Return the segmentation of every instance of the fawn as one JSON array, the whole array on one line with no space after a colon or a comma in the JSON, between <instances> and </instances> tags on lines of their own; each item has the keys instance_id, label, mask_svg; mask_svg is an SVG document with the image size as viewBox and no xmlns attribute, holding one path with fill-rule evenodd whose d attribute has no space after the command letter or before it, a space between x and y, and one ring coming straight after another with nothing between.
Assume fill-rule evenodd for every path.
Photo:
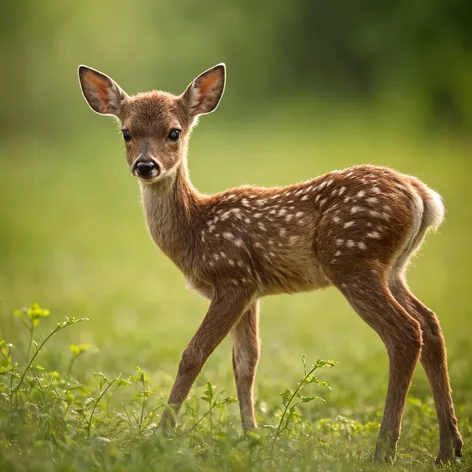
<instances>
[{"instance_id":1,"label":"fawn","mask_svg":"<svg viewBox=\"0 0 472 472\"><path fill-rule=\"evenodd\" d=\"M448 461L454 449L456 458L461 456L463 443L457 424L449 381L444 338L436 315L411 293L404 277L410 256L419 248L428 229L438 227L443 220L444 208L441 197L418 179L384 167L362 165L331 172L303 183L273 188L244 186L213 195L203 194L196 190L188 176L186 158L190 133L199 115L211 113L217 108L225 89L226 71L224 63L199 74L179 97L159 90L129 96L107 75L86 66L79 66L79 79L84 98L95 113L116 116L120 122L130 171L138 178L148 227L154 241L183 273L189 284L210 301L208 312L182 355L176 380L168 401L171 406L162 416L160 425L167 429L175 424L175 417L210 354L229 332L233 342L233 367L244 432L257 426L254 412L253 385L260 352L258 332L259 298L271 294L307 291L334 285L363 319L376 331L385 345L389 356L389 379L384 413L375 453L376 460L393 460L399 435L406 397L418 358L425 369L435 401L440 433L439 461Z\"/></svg>"}]
</instances>

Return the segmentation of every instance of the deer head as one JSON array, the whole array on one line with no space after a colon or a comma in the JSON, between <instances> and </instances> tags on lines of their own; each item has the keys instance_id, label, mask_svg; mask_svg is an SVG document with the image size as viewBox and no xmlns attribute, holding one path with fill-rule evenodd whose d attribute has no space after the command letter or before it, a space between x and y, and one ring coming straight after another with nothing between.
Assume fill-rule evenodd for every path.
<instances>
[{"instance_id":1,"label":"deer head","mask_svg":"<svg viewBox=\"0 0 472 472\"><path fill-rule=\"evenodd\" d=\"M199 115L211 113L217 108L224 92L226 71L224 64L219 64L204 72L192 81L183 93L177 96L163 91L152 91L130 96L114 81L106 75L94 69L81 65L78 70L79 79L83 95L92 110L101 115L111 115L118 119L125 143L127 159L131 171L143 184L152 184L175 176L178 168L185 163L188 141L191 130Z\"/></svg>"}]
</instances>

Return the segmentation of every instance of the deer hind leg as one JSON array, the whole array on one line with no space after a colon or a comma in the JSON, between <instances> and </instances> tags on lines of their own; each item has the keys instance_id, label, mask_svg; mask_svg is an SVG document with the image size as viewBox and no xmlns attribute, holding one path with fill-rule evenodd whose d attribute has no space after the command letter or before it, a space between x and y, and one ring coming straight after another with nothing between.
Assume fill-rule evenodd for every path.
<instances>
[{"instance_id":1,"label":"deer hind leg","mask_svg":"<svg viewBox=\"0 0 472 472\"><path fill-rule=\"evenodd\" d=\"M235 378L243 428L244 432L258 427L255 417L254 407L253 388L256 370L260 353L260 345L258 332L259 316L259 302L254 302L252 306L246 311L231 332L233 343L233 350L232 357L234 374Z\"/></svg>"},{"instance_id":2,"label":"deer hind leg","mask_svg":"<svg viewBox=\"0 0 472 472\"><path fill-rule=\"evenodd\" d=\"M438 318L435 313L419 301L410 291L403 277L398 276L391 279L390 284L392 292L401 305L414 317L418 320L421 326L423 337L423 346L421 356L421 362L426 373L435 402L440 434L440 448L437 462L444 462L450 459L454 447L455 457L462 457L463 440L459 431L452 398L447 365L446 346Z\"/></svg>"},{"instance_id":3,"label":"deer hind leg","mask_svg":"<svg viewBox=\"0 0 472 472\"><path fill-rule=\"evenodd\" d=\"M377 333L386 346L389 358L389 374L388 387L385 404L385 408L375 452L375 460L393 461L396 450L396 445L400 435L401 424L406 398L411 382L415 367L420 355L422 340L420 325L401 305L392 295L386 282L381 264L372 263L369 268L366 263L359 267L353 267L350 273L337 273L330 275L330 278L355 310Z\"/></svg>"},{"instance_id":4,"label":"deer hind leg","mask_svg":"<svg viewBox=\"0 0 472 472\"><path fill-rule=\"evenodd\" d=\"M412 233L409 241L400 253L389 274L389 284L392 294L408 313L418 321L422 330L423 344L421 356L421 362L427 376L435 402L440 434L440 449L437 461L442 462L446 461L451 457L453 447L456 457L461 457L463 442L458 427L452 399L447 364L446 346L438 318L433 312L411 293L406 282L404 273L412 254L420 247L430 223L428 215L423 213L418 230ZM426 212L432 212L431 208L426 205Z\"/></svg>"}]
</instances>

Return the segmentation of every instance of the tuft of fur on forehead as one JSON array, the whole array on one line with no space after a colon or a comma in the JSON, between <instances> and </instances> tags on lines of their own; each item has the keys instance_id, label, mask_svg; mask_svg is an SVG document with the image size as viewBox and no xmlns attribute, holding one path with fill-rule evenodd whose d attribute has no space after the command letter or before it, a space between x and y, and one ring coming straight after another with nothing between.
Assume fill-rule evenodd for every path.
<instances>
[{"instance_id":1,"label":"tuft of fur on forehead","mask_svg":"<svg viewBox=\"0 0 472 472\"><path fill-rule=\"evenodd\" d=\"M121 119L122 122L127 124L137 130L146 130L155 132L156 128L168 126L179 126L183 129L187 129L191 123L191 118L188 114L179 97L167 92L154 90L149 92L142 93L129 97L123 108Z\"/></svg>"}]
</instances>

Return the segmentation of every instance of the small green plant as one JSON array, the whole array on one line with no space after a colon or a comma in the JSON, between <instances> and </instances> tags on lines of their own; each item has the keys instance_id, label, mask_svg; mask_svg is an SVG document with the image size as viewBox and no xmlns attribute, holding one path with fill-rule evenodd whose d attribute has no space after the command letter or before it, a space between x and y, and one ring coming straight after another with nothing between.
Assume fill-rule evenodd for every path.
<instances>
[{"instance_id":1,"label":"small green plant","mask_svg":"<svg viewBox=\"0 0 472 472\"><path fill-rule=\"evenodd\" d=\"M35 360L46 344L52 337L64 329L68 327L81 322L88 321L87 318L76 319L76 318L66 318L66 320L57 324L55 328L46 336L42 342L38 343L34 340L35 329L40 323L41 318L49 317L50 313L48 309L43 309L36 303L15 311L15 315L30 332L30 337L27 350L26 361L26 365L20 374L21 364L17 363L11 364L11 356L3 356L7 363L6 368L11 377L10 388L10 401L12 402L14 397L18 401L18 395L25 380L28 380L31 385L37 383L37 377L34 372L32 378L29 374ZM36 366L37 370L41 370L41 366ZM14 379L19 379L15 386ZM14 346L8 344L9 350ZM30 356L32 349L34 351L31 357Z\"/></svg>"},{"instance_id":2,"label":"small green plant","mask_svg":"<svg viewBox=\"0 0 472 472\"><path fill-rule=\"evenodd\" d=\"M90 352L92 349L90 345L86 344L82 344L76 345L77 344L72 344L70 345L70 349L72 356L69 365L68 370L68 374L71 375L73 366L75 362L79 357L85 353Z\"/></svg>"},{"instance_id":3,"label":"small green plant","mask_svg":"<svg viewBox=\"0 0 472 472\"><path fill-rule=\"evenodd\" d=\"M224 390L221 390L219 393L215 394L216 387L209 381L208 381L201 399L208 404L208 409L195 423L192 427L188 429L187 434L188 434L197 429L197 428L207 416L209 419L209 433L211 434L214 426L212 414L215 409L220 409L221 411L218 419L218 423L223 423L226 418L226 406L233 403L237 403L236 399L232 397L222 397Z\"/></svg>"},{"instance_id":4,"label":"small green plant","mask_svg":"<svg viewBox=\"0 0 472 472\"><path fill-rule=\"evenodd\" d=\"M276 430L274 437L272 441L271 450L273 451L275 444L281 433L288 429L291 422L296 421L299 414L296 408L301 404L309 403L314 400L318 400L326 402L321 396L304 396L300 393L307 385L314 384L332 389L327 383L318 379L317 377L313 375L316 370L336 365L336 361L318 359L311 367L310 370L307 370L305 354L302 358L304 369L304 376L299 382L295 390L287 389L279 394L282 399L282 404L284 408L278 424Z\"/></svg>"}]
</instances>

